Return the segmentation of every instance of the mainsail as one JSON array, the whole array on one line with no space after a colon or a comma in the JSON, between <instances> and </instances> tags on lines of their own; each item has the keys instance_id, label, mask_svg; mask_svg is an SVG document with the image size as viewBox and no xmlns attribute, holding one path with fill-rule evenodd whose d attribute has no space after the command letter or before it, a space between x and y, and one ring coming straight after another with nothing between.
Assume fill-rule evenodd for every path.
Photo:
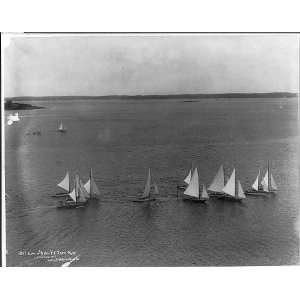
<instances>
[{"instance_id":1,"label":"mainsail","mask_svg":"<svg viewBox=\"0 0 300 300\"><path fill-rule=\"evenodd\" d=\"M150 169L149 167L148 174L148 175L145 187L144 192L142 196L144 198L145 198L149 197L151 188L151 176Z\"/></svg>"},{"instance_id":2,"label":"mainsail","mask_svg":"<svg viewBox=\"0 0 300 300\"><path fill-rule=\"evenodd\" d=\"M216 175L208 189L210 191L214 192L218 192L222 193L223 192L224 184L224 170L222 165L221 165Z\"/></svg>"},{"instance_id":3,"label":"mainsail","mask_svg":"<svg viewBox=\"0 0 300 300\"><path fill-rule=\"evenodd\" d=\"M256 179L253 184L252 187L255 191L258 191L259 189L259 184L260 170L259 171L259 172L256 178Z\"/></svg>"},{"instance_id":4,"label":"mainsail","mask_svg":"<svg viewBox=\"0 0 300 300\"><path fill-rule=\"evenodd\" d=\"M261 182L263 189L263 190L268 192L269 191L268 178L269 174L268 170L267 170L264 177L263 178Z\"/></svg>"},{"instance_id":5,"label":"mainsail","mask_svg":"<svg viewBox=\"0 0 300 300\"><path fill-rule=\"evenodd\" d=\"M184 194L192 197L199 198L199 181L198 172L197 168L195 168L189 184L185 191L184 190Z\"/></svg>"},{"instance_id":6,"label":"mainsail","mask_svg":"<svg viewBox=\"0 0 300 300\"><path fill-rule=\"evenodd\" d=\"M67 191L70 192L70 188L69 175L68 170L63 180L59 183L57 185Z\"/></svg>"},{"instance_id":7,"label":"mainsail","mask_svg":"<svg viewBox=\"0 0 300 300\"><path fill-rule=\"evenodd\" d=\"M191 177L191 170L189 170L189 172L185 179L184 180L185 183L188 184L190 183Z\"/></svg>"},{"instance_id":8,"label":"mainsail","mask_svg":"<svg viewBox=\"0 0 300 300\"><path fill-rule=\"evenodd\" d=\"M64 127L62 123L60 123L59 128L60 131L64 130Z\"/></svg>"},{"instance_id":9,"label":"mainsail","mask_svg":"<svg viewBox=\"0 0 300 300\"><path fill-rule=\"evenodd\" d=\"M205 185L203 183L201 198L206 199L210 198L209 197L209 196L206 189Z\"/></svg>"},{"instance_id":10,"label":"mainsail","mask_svg":"<svg viewBox=\"0 0 300 300\"><path fill-rule=\"evenodd\" d=\"M227 183L223 189L221 190L227 194L232 196L235 197L235 191L236 185L235 180L236 182L235 175L235 169L233 169L233 171Z\"/></svg>"}]
</instances>

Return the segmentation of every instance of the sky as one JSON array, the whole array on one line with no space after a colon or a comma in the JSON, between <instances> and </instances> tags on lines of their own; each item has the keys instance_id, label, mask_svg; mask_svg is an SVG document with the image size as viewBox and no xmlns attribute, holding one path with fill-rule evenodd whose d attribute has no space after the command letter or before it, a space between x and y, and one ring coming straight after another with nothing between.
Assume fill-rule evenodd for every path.
<instances>
[{"instance_id":1,"label":"sky","mask_svg":"<svg viewBox=\"0 0 300 300\"><path fill-rule=\"evenodd\" d=\"M294 35L206 35L186 34L168 35L164 34L146 35L132 35L52 36L13 35L6 36L4 54L4 91L6 97L19 96L71 96L89 95L94 96L124 94L129 95L199 93L255 92L298 92L298 37Z\"/></svg>"}]
</instances>

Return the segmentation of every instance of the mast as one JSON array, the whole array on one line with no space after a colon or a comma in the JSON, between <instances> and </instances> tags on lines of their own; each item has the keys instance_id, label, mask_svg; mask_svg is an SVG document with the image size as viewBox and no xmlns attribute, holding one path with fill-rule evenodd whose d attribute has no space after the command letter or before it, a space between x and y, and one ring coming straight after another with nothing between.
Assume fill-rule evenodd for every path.
<instances>
[{"instance_id":1,"label":"mast","mask_svg":"<svg viewBox=\"0 0 300 300\"><path fill-rule=\"evenodd\" d=\"M271 189L271 177L270 170L269 159L268 161L268 180L267 178L268 182L268 191L272 190Z\"/></svg>"},{"instance_id":2,"label":"mast","mask_svg":"<svg viewBox=\"0 0 300 300\"><path fill-rule=\"evenodd\" d=\"M91 198L93 194L92 191L92 168L90 168L90 191L89 195L90 193L90 198Z\"/></svg>"}]
</instances>

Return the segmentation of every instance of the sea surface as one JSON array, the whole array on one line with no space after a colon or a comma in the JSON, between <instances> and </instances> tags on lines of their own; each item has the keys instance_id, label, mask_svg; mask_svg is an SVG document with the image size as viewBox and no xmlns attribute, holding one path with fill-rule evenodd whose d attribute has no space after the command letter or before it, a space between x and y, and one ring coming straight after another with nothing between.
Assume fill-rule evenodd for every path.
<instances>
[{"instance_id":1,"label":"sea surface","mask_svg":"<svg viewBox=\"0 0 300 300\"><path fill-rule=\"evenodd\" d=\"M213 266L282 265L299 264L299 135L297 123L297 98L272 99L268 98L242 99L203 99L192 102L178 99L162 100L80 100L34 101L29 103L46 107L45 109L19 111L21 121L5 127L6 242L7 266L60 266L72 259L69 266ZM200 183L209 185L222 163L228 177L234 166L244 189L251 186L259 170L265 171L268 159L279 190L276 196L260 197L248 197L240 203L210 199L206 204L190 203L182 200L182 193L177 196L176 187L186 176L191 165L198 167ZM91 202L86 208L74 209L56 209L57 199L50 196L61 191L57 184L65 175L68 169L73 179L76 172L86 182L91 166L97 184L101 192L100 200ZM157 201L149 203L131 202L142 194L149 167L156 178L160 192ZM62 134L57 131L60 121L67 127L67 134ZM31 133L38 130L42 131L40 136Z\"/></svg>"}]
</instances>

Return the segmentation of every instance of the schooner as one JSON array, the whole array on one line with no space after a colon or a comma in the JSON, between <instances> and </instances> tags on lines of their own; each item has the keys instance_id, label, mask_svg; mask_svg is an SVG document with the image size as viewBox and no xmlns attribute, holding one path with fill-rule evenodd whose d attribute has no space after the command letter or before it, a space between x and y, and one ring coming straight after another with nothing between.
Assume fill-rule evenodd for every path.
<instances>
[{"instance_id":1,"label":"schooner","mask_svg":"<svg viewBox=\"0 0 300 300\"><path fill-rule=\"evenodd\" d=\"M142 195L139 199L133 200L135 202L139 202L152 201L156 200L155 196L159 194L158 186L156 180L152 179L151 174L150 168L149 167L148 174L145 186L144 191Z\"/></svg>"},{"instance_id":2,"label":"schooner","mask_svg":"<svg viewBox=\"0 0 300 300\"><path fill-rule=\"evenodd\" d=\"M76 173L74 183L74 187L73 189L64 200L60 200L59 203L58 208L72 208L83 207L87 204L88 198L88 194L81 180L77 174Z\"/></svg>"},{"instance_id":3,"label":"schooner","mask_svg":"<svg viewBox=\"0 0 300 300\"><path fill-rule=\"evenodd\" d=\"M266 172L260 182L260 170L255 180L250 189L246 190L245 194L254 195L264 195L276 193L278 189L273 176L270 170L269 160Z\"/></svg>"}]
</instances>

